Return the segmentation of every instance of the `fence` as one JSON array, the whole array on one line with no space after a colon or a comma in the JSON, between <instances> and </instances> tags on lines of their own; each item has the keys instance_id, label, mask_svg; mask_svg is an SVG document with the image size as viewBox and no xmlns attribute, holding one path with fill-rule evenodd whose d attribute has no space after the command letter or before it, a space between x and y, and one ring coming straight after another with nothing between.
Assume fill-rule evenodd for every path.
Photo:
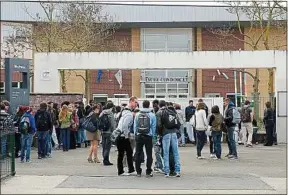
<instances>
[{"instance_id":1,"label":"fence","mask_svg":"<svg viewBox=\"0 0 288 195\"><path fill-rule=\"evenodd\" d=\"M13 130L0 130L1 150L0 160L1 168L1 180L2 180L10 176L14 176L16 174L15 167L15 131Z\"/></svg>"}]
</instances>

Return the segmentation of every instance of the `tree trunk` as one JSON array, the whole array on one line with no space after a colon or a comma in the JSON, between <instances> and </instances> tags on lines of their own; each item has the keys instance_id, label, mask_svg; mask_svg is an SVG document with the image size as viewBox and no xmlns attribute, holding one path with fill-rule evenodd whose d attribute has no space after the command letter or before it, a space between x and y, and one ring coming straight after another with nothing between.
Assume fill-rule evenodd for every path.
<instances>
[{"instance_id":1,"label":"tree trunk","mask_svg":"<svg viewBox=\"0 0 288 195\"><path fill-rule=\"evenodd\" d=\"M259 82L260 84L259 76L259 69L256 69L255 74L253 88L253 92L254 108L254 113L255 119L258 123L259 119Z\"/></svg>"},{"instance_id":2,"label":"tree trunk","mask_svg":"<svg viewBox=\"0 0 288 195\"><path fill-rule=\"evenodd\" d=\"M60 70L61 88L63 93L66 93L67 91L66 85L65 74L65 70Z\"/></svg>"},{"instance_id":3,"label":"tree trunk","mask_svg":"<svg viewBox=\"0 0 288 195\"><path fill-rule=\"evenodd\" d=\"M269 96L269 100L273 105L274 101L274 72L273 68L269 68L268 71L269 75L268 88Z\"/></svg>"},{"instance_id":4,"label":"tree trunk","mask_svg":"<svg viewBox=\"0 0 288 195\"><path fill-rule=\"evenodd\" d=\"M85 94L87 102L89 103L90 99L90 91L89 87L90 77L90 72L91 71L87 70L85 72Z\"/></svg>"}]
</instances>

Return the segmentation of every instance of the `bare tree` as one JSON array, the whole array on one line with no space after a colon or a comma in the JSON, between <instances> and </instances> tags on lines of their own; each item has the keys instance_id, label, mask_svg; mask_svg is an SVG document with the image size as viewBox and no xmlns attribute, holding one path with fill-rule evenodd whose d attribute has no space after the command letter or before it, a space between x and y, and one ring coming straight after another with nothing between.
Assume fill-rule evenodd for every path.
<instances>
[{"instance_id":1,"label":"bare tree","mask_svg":"<svg viewBox=\"0 0 288 195\"><path fill-rule=\"evenodd\" d=\"M249 46L251 50L259 50L282 49L287 47L287 42L282 40L286 40L287 32L287 20L286 15L287 11L287 7L284 6L282 1L277 0L269 1L260 1L252 0L254 1L240 2L227 2L228 7L227 10L230 13L236 15L237 19L236 23L229 24L219 28L220 27L214 28L210 26L209 31L218 36L228 38L233 38L236 40L240 41ZM258 120L259 118L259 85L260 81L259 74L259 69L256 69L254 74L245 70L241 69L237 69L233 71L239 71L248 74L253 80L253 95L255 107L255 115ZM274 68L268 69L269 75L269 80L268 85L271 102L274 96ZM278 37L278 42L271 35L272 31L276 31L279 36L282 36L282 39ZM235 35L236 30L245 38L241 38ZM275 45L275 41L277 42ZM246 28L247 30L243 29Z\"/></svg>"},{"instance_id":2,"label":"bare tree","mask_svg":"<svg viewBox=\"0 0 288 195\"><path fill-rule=\"evenodd\" d=\"M35 16L30 13L28 8L26 8L26 13L35 21L31 27L27 29L27 26L19 25L14 27L17 32L24 38L20 41L12 36L5 41L16 51L20 48L32 49L37 52L89 52L104 51L107 45L107 40L110 40L116 30L119 26L115 24L110 16L104 13L103 12L103 6L95 3L88 4L79 2L59 3L48 2L50 3L38 2L42 9ZM72 72L70 71L60 70L61 80L61 87L63 92L67 92L66 83ZM88 86L89 80L89 71L87 70L85 74L85 95L89 98ZM44 11L44 15L39 14Z\"/></svg>"}]
</instances>

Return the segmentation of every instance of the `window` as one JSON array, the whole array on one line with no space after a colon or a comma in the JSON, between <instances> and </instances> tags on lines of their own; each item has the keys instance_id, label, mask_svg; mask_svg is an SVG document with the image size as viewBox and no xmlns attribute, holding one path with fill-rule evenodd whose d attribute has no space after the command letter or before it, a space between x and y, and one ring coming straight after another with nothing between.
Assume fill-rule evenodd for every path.
<instances>
[{"instance_id":1,"label":"window","mask_svg":"<svg viewBox=\"0 0 288 195\"><path fill-rule=\"evenodd\" d=\"M177 98L177 95L168 95L169 98Z\"/></svg>"},{"instance_id":2,"label":"window","mask_svg":"<svg viewBox=\"0 0 288 195\"><path fill-rule=\"evenodd\" d=\"M145 72L145 77L165 77L166 76L166 72L162 70L163 71L155 70L148 70L146 71Z\"/></svg>"},{"instance_id":3,"label":"window","mask_svg":"<svg viewBox=\"0 0 288 195\"><path fill-rule=\"evenodd\" d=\"M19 82L12 82L12 88L20 88L20 86Z\"/></svg>"},{"instance_id":4,"label":"window","mask_svg":"<svg viewBox=\"0 0 288 195\"><path fill-rule=\"evenodd\" d=\"M168 91L169 95L171 93L177 93L177 84L167 84Z\"/></svg>"},{"instance_id":5,"label":"window","mask_svg":"<svg viewBox=\"0 0 288 195\"><path fill-rule=\"evenodd\" d=\"M165 98L165 95L156 95L156 98Z\"/></svg>"},{"instance_id":6,"label":"window","mask_svg":"<svg viewBox=\"0 0 288 195\"><path fill-rule=\"evenodd\" d=\"M106 94L93 94L93 97L94 103L98 103L105 102L106 104L108 97L108 95Z\"/></svg>"},{"instance_id":7,"label":"window","mask_svg":"<svg viewBox=\"0 0 288 195\"><path fill-rule=\"evenodd\" d=\"M0 93L5 93L5 83L4 82L0 82Z\"/></svg>"},{"instance_id":8,"label":"window","mask_svg":"<svg viewBox=\"0 0 288 195\"><path fill-rule=\"evenodd\" d=\"M127 94L114 94L114 98L129 98L129 95Z\"/></svg>"},{"instance_id":9,"label":"window","mask_svg":"<svg viewBox=\"0 0 288 195\"><path fill-rule=\"evenodd\" d=\"M155 98L155 95L148 95L144 96L147 98L151 98L151 99Z\"/></svg>"},{"instance_id":10,"label":"window","mask_svg":"<svg viewBox=\"0 0 288 195\"><path fill-rule=\"evenodd\" d=\"M179 95L179 98L188 98L188 95Z\"/></svg>"},{"instance_id":11,"label":"window","mask_svg":"<svg viewBox=\"0 0 288 195\"><path fill-rule=\"evenodd\" d=\"M189 71L185 70L167 70L167 77L188 77L189 75Z\"/></svg>"}]
</instances>

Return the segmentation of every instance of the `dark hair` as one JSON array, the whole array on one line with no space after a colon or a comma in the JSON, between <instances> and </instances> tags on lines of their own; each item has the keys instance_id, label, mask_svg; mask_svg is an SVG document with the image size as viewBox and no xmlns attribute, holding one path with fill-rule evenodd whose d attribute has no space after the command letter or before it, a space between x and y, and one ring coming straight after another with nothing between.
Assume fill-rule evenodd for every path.
<instances>
[{"instance_id":1,"label":"dark hair","mask_svg":"<svg viewBox=\"0 0 288 195\"><path fill-rule=\"evenodd\" d=\"M165 100L160 100L159 105L160 109L161 107L165 107L166 105L166 104Z\"/></svg>"},{"instance_id":2,"label":"dark hair","mask_svg":"<svg viewBox=\"0 0 288 195\"><path fill-rule=\"evenodd\" d=\"M265 103L266 107L267 108L271 108L271 102L269 101Z\"/></svg>"},{"instance_id":3,"label":"dark hair","mask_svg":"<svg viewBox=\"0 0 288 195\"><path fill-rule=\"evenodd\" d=\"M121 112L121 107L120 106L116 106L115 109L117 113Z\"/></svg>"},{"instance_id":4,"label":"dark hair","mask_svg":"<svg viewBox=\"0 0 288 195\"><path fill-rule=\"evenodd\" d=\"M102 111L102 107L101 103L97 103L99 104L94 105L92 108L93 111L97 109L98 108L99 109L99 113L103 112Z\"/></svg>"},{"instance_id":5,"label":"dark hair","mask_svg":"<svg viewBox=\"0 0 288 195\"><path fill-rule=\"evenodd\" d=\"M250 105L250 101L248 100L247 99L244 103L244 105Z\"/></svg>"},{"instance_id":6,"label":"dark hair","mask_svg":"<svg viewBox=\"0 0 288 195\"><path fill-rule=\"evenodd\" d=\"M172 107L171 106L173 107L173 103L172 102L168 102L168 106Z\"/></svg>"},{"instance_id":7,"label":"dark hair","mask_svg":"<svg viewBox=\"0 0 288 195\"><path fill-rule=\"evenodd\" d=\"M1 110L5 110L5 105L2 101L0 104L0 108Z\"/></svg>"},{"instance_id":8,"label":"dark hair","mask_svg":"<svg viewBox=\"0 0 288 195\"><path fill-rule=\"evenodd\" d=\"M54 102L50 101L46 104L50 104Z\"/></svg>"},{"instance_id":9,"label":"dark hair","mask_svg":"<svg viewBox=\"0 0 288 195\"><path fill-rule=\"evenodd\" d=\"M220 112L219 107L216 105L212 107L211 112L211 113L215 114L219 114Z\"/></svg>"},{"instance_id":10,"label":"dark hair","mask_svg":"<svg viewBox=\"0 0 288 195\"><path fill-rule=\"evenodd\" d=\"M175 109L177 110L181 110L181 105L179 104L175 104Z\"/></svg>"},{"instance_id":11,"label":"dark hair","mask_svg":"<svg viewBox=\"0 0 288 195\"><path fill-rule=\"evenodd\" d=\"M189 104L194 102L193 101L193 100L189 100Z\"/></svg>"},{"instance_id":12,"label":"dark hair","mask_svg":"<svg viewBox=\"0 0 288 195\"><path fill-rule=\"evenodd\" d=\"M148 100L144 100L142 104L143 108L149 108L150 106L150 102Z\"/></svg>"},{"instance_id":13,"label":"dark hair","mask_svg":"<svg viewBox=\"0 0 288 195\"><path fill-rule=\"evenodd\" d=\"M112 101L108 101L106 105L106 108L109 109L113 108L114 106L114 105Z\"/></svg>"},{"instance_id":14,"label":"dark hair","mask_svg":"<svg viewBox=\"0 0 288 195\"><path fill-rule=\"evenodd\" d=\"M94 100L89 100L89 104L93 104L94 102Z\"/></svg>"},{"instance_id":15,"label":"dark hair","mask_svg":"<svg viewBox=\"0 0 288 195\"><path fill-rule=\"evenodd\" d=\"M198 103L203 103L203 99L201 97L198 101Z\"/></svg>"},{"instance_id":16,"label":"dark hair","mask_svg":"<svg viewBox=\"0 0 288 195\"><path fill-rule=\"evenodd\" d=\"M48 107L46 103L41 103L40 105L40 109L47 109L47 107Z\"/></svg>"},{"instance_id":17,"label":"dark hair","mask_svg":"<svg viewBox=\"0 0 288 195\"><path fill-rule=\"evenodd\" d=\"M154 99L152 103L154 104L152 105L157 104L159 105L159 100L155 99L155 101Z\"/></svg>"}]
</instances>

